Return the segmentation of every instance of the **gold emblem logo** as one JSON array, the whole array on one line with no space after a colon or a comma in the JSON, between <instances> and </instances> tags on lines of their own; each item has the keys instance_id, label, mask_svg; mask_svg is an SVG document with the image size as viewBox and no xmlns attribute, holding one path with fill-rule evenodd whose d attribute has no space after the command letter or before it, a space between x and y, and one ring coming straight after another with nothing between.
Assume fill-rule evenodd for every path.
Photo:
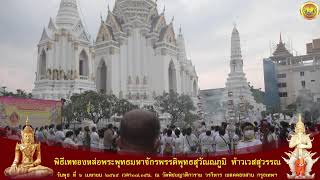
<instances>
[{"instance_id":1,"label":"gold emblem logo","mask_svg":"<svg viewBox=\"0 0 320 180\"><path fill-rule=\"evenodd\" d=\"M306 2L302 5L300 9L300 13L304 18L308 20L312 20L316 18L319 14L319 7L316 3L309 1L307 2Z\"/></svg>"}]
</instances>

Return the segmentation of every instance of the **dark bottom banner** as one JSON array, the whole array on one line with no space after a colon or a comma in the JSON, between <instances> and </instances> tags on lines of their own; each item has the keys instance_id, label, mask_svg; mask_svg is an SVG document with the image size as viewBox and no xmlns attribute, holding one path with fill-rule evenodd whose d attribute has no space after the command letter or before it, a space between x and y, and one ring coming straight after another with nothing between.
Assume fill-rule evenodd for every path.
<instances>
[{"instance_id":1,"label":"dark bottom banner","mask_svg":"<svg viewBox=\"0 0 320 180\"><path fill-rule=\"evenodd\" d=\"M268 151L263 151L252 154L216 156L208 155L195 155L185 156L165 157L142 155L126 155L109 152L96 152L81 150L75 150L44 144L35 144L32 146L28 146L16 141L4 138L0 138L1 158L0 168L2 172L0 175L0 179L21 178L32 179L36 178L45 179L74 179L123 178L170 178L174 179L191 178L213 178L222 179L231 178L254 179L269 179L273 178L280 179L297 179L301 178L314 179L320 179L320 164L317 160L318 154L314 154L320 151L320 143L319 134L313 138L313 147L311 148L292 143L299 148L295 150L285 146ZM32 161L30 157L34 158Z\"/></svg>"}]
</instances>

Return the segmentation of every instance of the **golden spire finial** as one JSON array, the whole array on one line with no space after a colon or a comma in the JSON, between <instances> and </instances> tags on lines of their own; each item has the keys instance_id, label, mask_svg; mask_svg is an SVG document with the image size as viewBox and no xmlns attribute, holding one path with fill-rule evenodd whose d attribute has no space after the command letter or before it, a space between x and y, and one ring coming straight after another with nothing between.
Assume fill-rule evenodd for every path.
<instances>
[{"instance_id":1,"label":"golden spire finial","mask_svg":"<svg viewBox=\"0 0 320 180\"><path fill-rule=\"evenodd\" d=\"M29 117L28 113L27 115L26 113L26 118L27 116L25 124L26 126L30 126Z\"/></svg>"},{"instance_id":2,"label":"golden spire finial","mask_svg":"<svg viewBox=\"0 0 320 180\"><path fill-rule=\"evenodd\" d=\"M298 118L298 122L303 120L302 119L301 113L299 113Z\"/></svg>"},{"instance_id":3,"label":"golden spire finial","mask_svg":"<svg viewBox=\"0 0 320 180\"><path fill-rule=\"evenodd\" d=\"M298 122L296 124L295 128L295 132L299 131L297 130L303 130L301 131L305 132L305 127L303 122L302 121L302 116L299 112L298 118Z\"/></svg>"},{"instance_id":4,"label":"golden spire finial","mask_svg":"<svg viewBox=\"0 0 320 180\"><path fill-rule=\"evenodd\" d=\"M27 112L26 117L26 119L25 126L22 132L25 133L33 133L33 130L30 124L29 119L29 115Z\"/></svg>"},{"instance_id":5,"label":"golden spire finial","mask_svg":"<svg viewBox=\"0 0 320 180\"><path fill-rule=\"evenodd\" d=\"M300 112L298 115L298 120L297 124L301 125L301 124L305 125L304 124L302 121L302 116Z\"/></svg>"}]
</instances>

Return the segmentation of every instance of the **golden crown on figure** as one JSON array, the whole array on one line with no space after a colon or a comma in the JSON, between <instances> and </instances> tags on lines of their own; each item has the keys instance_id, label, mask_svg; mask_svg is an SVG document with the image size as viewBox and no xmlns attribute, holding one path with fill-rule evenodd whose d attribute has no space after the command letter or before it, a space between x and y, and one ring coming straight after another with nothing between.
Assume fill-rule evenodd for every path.
<instances>
[{"instance_id":1,"label":"golden crown on figure","mask_svg":"<svg viewBox=\"0 0 320 180\"><path fill-rule=\"evenodd\" d=\"M295 133L299 132L299 130L302 130L304 134L305 132L305 126L303 122L302 123L302 118L301 114L299 114L298 119L298 121L295 126Z\"/></svg>"},{"instance_id":2,"label":"golden crown on figure","mask_svg":"<svg viewBox=\"0 0 320 180\"><path fill-rule=\"evenodd\" d=\"M25 123L25 127L22 131L22 134L27 133L33 133L33 130L31 126L30 127L29 117L27 114L27 118Z\"/></svg>"}]
</instances>

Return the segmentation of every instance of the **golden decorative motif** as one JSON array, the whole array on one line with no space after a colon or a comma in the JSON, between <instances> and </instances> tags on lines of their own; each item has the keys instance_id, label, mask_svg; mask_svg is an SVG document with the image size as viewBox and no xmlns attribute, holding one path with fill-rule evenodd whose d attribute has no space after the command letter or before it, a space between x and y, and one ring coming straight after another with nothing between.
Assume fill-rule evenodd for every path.
<instances>
[{"instance_id":1,"label":"golden decorative motif","mask_svg":"<svg viewBox=\"0 0 320 180\"><path fill-rule=\"evenodd\" d=\"M304 18L308 20L312 20L316 18L319 14L319 8L317 4L313 2L309 1L307 2L306 2L302 5L300 9L300 13Z\"/></svg>"}]
</instances>

